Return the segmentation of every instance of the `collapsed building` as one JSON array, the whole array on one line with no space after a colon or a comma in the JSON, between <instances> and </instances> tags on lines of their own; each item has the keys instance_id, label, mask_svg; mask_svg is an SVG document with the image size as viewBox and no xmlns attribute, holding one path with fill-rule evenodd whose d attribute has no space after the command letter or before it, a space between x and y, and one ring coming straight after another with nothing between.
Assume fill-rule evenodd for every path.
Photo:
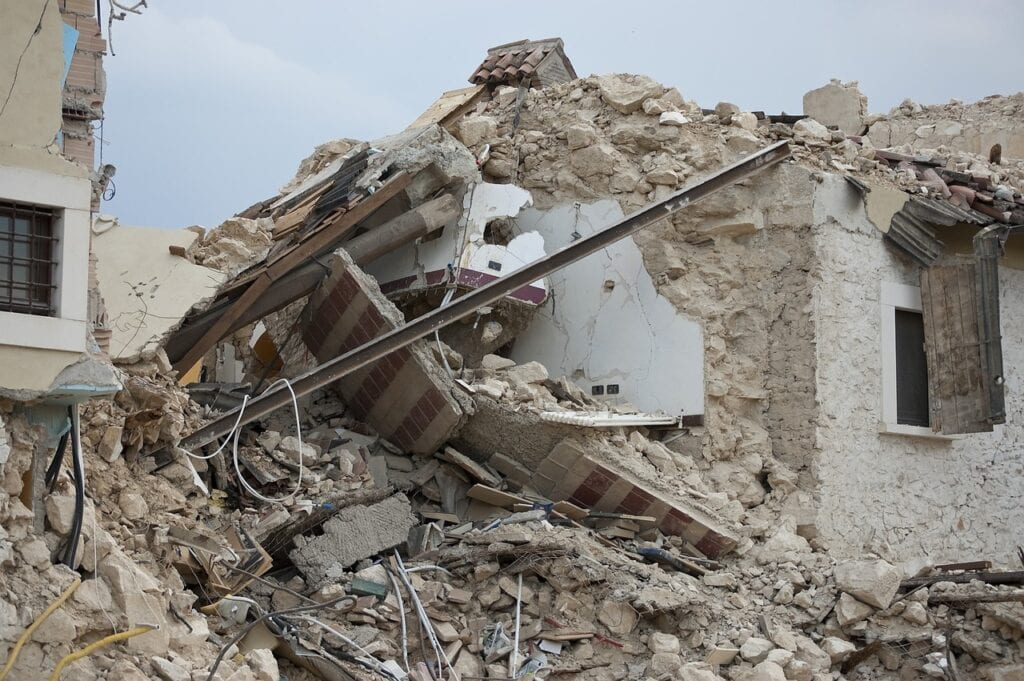
<instances>
[{"instance_id":1,"label":"collapsed building","mask_svg":"<svg viewBox=\"0 0 1024 681\"><path fill-rule=\"evenodd\" d=\"M96 300L106 314L92 323L93 354L111 378L66 419L66 398L40 427L47 393L4 391L0 437L3 672L12 681L52 669L77 679L441 679L508 678L742 680L870 678L1013 679L1024 673L1017 538L1024 389L1014 370L1024 359L1020 225L1024 224L1023 95L924 107L907 101L888 115L871 115L856 85L833 82L806 95L803 116L744 112L726 102L708 110L647 77L621 74L578 78L560 39L511 43L490 49L463 89L446 92L405 130L373 142L339 139L319 146L278 194L245 209L216 229L149 230L96 214L91 231Z\"/></svg>"}]
</instances>

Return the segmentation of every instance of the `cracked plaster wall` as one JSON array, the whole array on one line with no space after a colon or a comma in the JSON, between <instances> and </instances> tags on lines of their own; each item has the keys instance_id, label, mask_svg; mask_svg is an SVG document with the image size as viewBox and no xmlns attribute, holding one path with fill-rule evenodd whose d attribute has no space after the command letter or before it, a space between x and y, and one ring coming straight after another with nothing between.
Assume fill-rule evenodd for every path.
<instances>
[{"instance_id":1,"label":"cracked plaster wall","mask_svg":"<svg viewBox=\"0 0 1024 681\"><path fill-rule=\"evenodd\" d=\"M658 295L651 277L645 269L641 252L632 238L624 239L549 276L551 294L525 331L516 338L511 358L522 364L535 359L545 365L553 377L567 376L588 392L593 385L619 384L621 393L603 399L631 404L644 411L677 414L702 414L704 410L703 342L700 323L679 313L665 297ZM527 233L534 230L543 236L545 250L551 253L620 219L624 213L616 201L608 199L575 207L568 203L545 210L527 209L516 218L516 225Z\"/></svg>"},{"instance_id":2,"label":"cracked plaster wall","mask_svg":"<svg viewBox=\"0 0 1024 681\"><path fill-rule=\"evenodd\" d=\"M822 271L814 295L814 322L817 328L817 391L821 409L817 427L818 529L837 555L855 555L870 549L897 561L924 558L941 562L982 558L1016 563L1014 553L1024 515L1019 500L1024 487L1024 389L1020 367L1024 366L1024 271L1002 267L1000 276L1003 344L1007 402L1007 423L988 433L966 435L954 442L878 433L881 419L880 292L882 282L919 285L919 269L883 243L882 236L866 218L859 196L838 176L828 175L815 195L817 249Z\"/></svg>"}]
</instances>

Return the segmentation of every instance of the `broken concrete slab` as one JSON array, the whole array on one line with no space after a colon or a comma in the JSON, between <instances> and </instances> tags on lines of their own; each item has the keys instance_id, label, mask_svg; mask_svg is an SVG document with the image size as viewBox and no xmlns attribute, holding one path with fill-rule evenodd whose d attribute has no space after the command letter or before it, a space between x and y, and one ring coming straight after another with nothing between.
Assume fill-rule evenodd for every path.
<instances>
[{"instance_id":1,"label":"broken concrete slab","mask_svg":"<svg viewBox=\"0 0 1024 681\"><path fill-rule=\"evenodd\" d=\"M565 440L556 446L538 468L532 479L534 488L554 501L567 500L584 508L654 517L663 533L684 537L705 555L712 558L728 553L738 544L738 537L725 523L696 508L687 508L645 485L626 472L613 469L587 455L579 444L571 440Z\"/></svg>"},{"instance_id":2,"label":"broken concrete slab","mask_svg":"<svg viewBox=\"0 0 1024 681\"><path fill-rule=\"evenodd\" d=\"M826 126L835 126L847 135L858 135L863 132L867 113L867 98L859 91L857 82L843 83L834 78L830 83L806 93L803 97L803 110L805 114Z\"/></svg>"},{"instance_id":3,"label":"broken concrete slab","mask_svg":"<svg viewBox=\"0 0 1024 681\"><path fill-rule=\"evenodd\" d=\"M370 557L404 543L411 528L417 524L408 499L404 494L397 494L372 505L359 505L346 507L323 524L323 534L308 540L289 554L292 560L306 578L307 583L319 584L329 577L340 575L341 571L362 559Z\"/></svg>"},{"instance_id":4,"label":"broken concrete slab","mask_svg":"<svg viewBox=\"0 0 1024 681\"><path fill-rule=\"evenodd\" d=\"M196 232L184 229L174 230L122 225L112 219L104 222L97 221L93 229L92 249L97 261L97 277L112 332L109 354L113 359L128 362L137 360L155 352L162 341L193 306L213 297L227 274L194 263L169 251L171 247L186 249L198 238Z\"/></svg>"}]
</instances>

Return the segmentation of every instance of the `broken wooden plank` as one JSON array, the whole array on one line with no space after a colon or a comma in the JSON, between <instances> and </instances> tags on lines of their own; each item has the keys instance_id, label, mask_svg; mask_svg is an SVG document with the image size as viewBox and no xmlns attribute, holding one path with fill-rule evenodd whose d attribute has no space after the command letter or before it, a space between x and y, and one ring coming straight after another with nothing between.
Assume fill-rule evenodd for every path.
<instances>
[{"instance_id":1,"label":"broken wooden plank","mask_svg":"<svg viewBox=\"0 0 1024 681\"><path fill-rule=\"evenodd\" d=\"M471 487L466 494L467 497L501 508L510 509L517 503L522 503L527 504L531 502L519 496L498 490L482 484L476 484Z\"/></svg>"},{"instance_id":2,"label":"broken wooden plank","mask_svg":"<svg viewBox=\"0 0 1024 681\"><path fill-rule=\"evenodd\" d=\"M990 584L1024 584L1024 571L1007 571L1003 572L971 572L960 574L943 574L909 578L902 581L900 585L901 590L912 589L922 585L926 586L939 582L968 583L974 580L978 580Z\"/></svg>"},{"instance_id":3,"label":"broken wooden plank","mask_svg":"<svg viewBox=\"0 0 1024 681\"><path fill-rule=\"evenodd\" d=\"M481 465L449 446L447 446L442 450L434 454L437 458L457 466L479 482L490 487L497 487L501 484L501 480Z\"/></svg>"},{"instance_id":4,"label":"broken wooden plank","mask_svg":"<svg viewBox=\"0 0 1024 681\"><path fill-rule=\"evenodd\" d=\"M987 560L974 561L936 565L934 569L946 572L953 571L978 571L987 570L992 567L992 562Z\"/></svg>"}]
</instances>

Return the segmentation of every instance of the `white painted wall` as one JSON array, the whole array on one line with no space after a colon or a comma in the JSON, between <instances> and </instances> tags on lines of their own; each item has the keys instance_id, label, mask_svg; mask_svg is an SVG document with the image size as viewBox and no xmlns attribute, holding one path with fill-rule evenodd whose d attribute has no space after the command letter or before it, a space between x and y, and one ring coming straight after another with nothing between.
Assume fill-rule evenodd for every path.
<instances>
[{"instance_id":1,"label":"white painted wall","mask_svg":"<svg viewBox=\"0 0 1024 681\"><path fill-rule=\"evenodd\" d=\"M645 411L672 414L702 414L704 410L704 362L701 324L680 314L668 300L658 294L644 265L641 251L629 237L548 277L551 297L536 313L533 323L515 340L513 358L518 362L534 360L544 363L553 377L565 375L589 392L592 385L618 383L621 393L610 401L628 402ZM549 210L526 209L515 221L522 232L537 231L543 236L547 253L572 243L574 231L585 238L624 216L619 205L614 199L588 204L558 206Z\"/></svg>"},{"instance_id":2,"label":"white painted wall","mask_svg":"<svg viewBox=\"0 0 1024 681\"><path fill-rule=\"evenodd\" d=\"M1000 277L1003 343L1008 422L991 433L971 434L952 440L883 433L882 327L880 309L884 284L918 286L919 269L886 246L876 228L867 220L860 199L839 176L826 175L815 196L816 238L821 280L815 291L813 313L817 330L817 387L820 410L816 432L819 531L840 556L875 550L897 560L924 558L941 561L987 558L1013 565L1024 519L1024 507L1020 503L1024 484L1024 271L1002 268Z\"/></svg>"}]
</instances>

